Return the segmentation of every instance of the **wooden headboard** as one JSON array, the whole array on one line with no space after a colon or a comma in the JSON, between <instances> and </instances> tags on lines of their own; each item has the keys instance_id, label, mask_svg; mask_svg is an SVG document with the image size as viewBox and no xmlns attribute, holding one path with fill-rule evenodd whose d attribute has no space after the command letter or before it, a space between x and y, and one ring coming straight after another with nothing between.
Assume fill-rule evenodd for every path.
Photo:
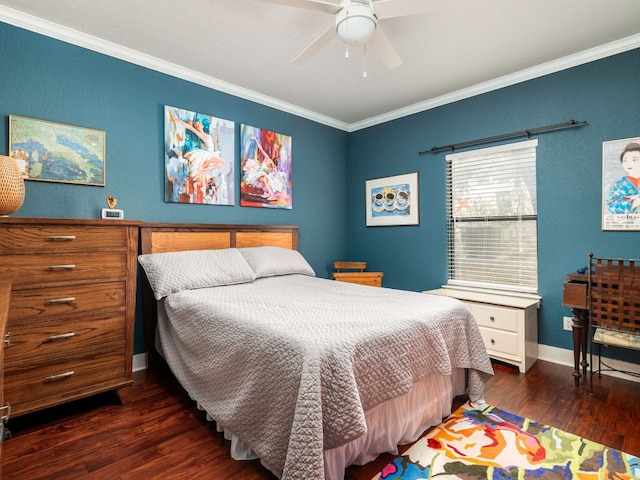
<instances>
[{"instance_id":1,"label":"wooden headboard","mask_svg":"<svg viewBox=\"0 0 640 480\"><path fill-rule=\"evenodd\" d=\"M174 252L176 251L272 246L298 250L298 240L299 226L287 225L235 225L213 224L163 223L144 223L140 228L141 254ZM155 350L155 334L157 318L157 305L148 281L144 275L143 288L144 326L148 369L153 370L164 363Z\"/></svg>"},{"instance_id":2,"label":"wooden headboard","mask_svg":"<svg viewBox=\"0 0 640 480\"><path fill-rule=\"evenodd\" d=\"M275 246L292 249L298 249L298 236L299 226L283 225L239 225L205 224L153 223L144 223L140 229L141 253L158 253L188 250L235 248L262 246Z\"/></svg>"}]
</instances>

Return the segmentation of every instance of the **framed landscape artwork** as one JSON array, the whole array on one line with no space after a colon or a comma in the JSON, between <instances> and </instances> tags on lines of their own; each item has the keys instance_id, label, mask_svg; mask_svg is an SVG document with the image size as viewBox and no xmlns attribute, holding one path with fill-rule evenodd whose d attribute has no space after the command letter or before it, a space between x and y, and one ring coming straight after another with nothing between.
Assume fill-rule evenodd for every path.
<instances>
[{"instance_id":1,"label":"framed landscape artwork","mask_svg":"<svg viewBox=\"0 0 640 480\"><path fill-rule=\"evenodd\" d=\"M97 130L23 117L10 114L9 125L9 148L10 156L16 159L26 180L34 180L100 186L104 186L105 180L106 132Z\"/></svg>"},{"instance_id":2,"label":"framed landscape artwork","mask_svg":"<svg viewBox=\"0 0 640 480\"><path fill-rule=\"evenodd\" d=\"M235 205L235 123L209 115L170 106L164 106L164 118L165 202L219 205Z\"/></svg>"},{"instance_id":3,"label":"framed landscape artwork","mask_svg":"<svg viewBox=\"0 0 640 480\"><path fill-rule=\"evenodd\" d=\"M240 138L242 173L240 200L240 206L292 209L292 141L291 137L271 131L247 125L241 123Z\"/></svg>"},{"instance_id":4,"label":"framed landscape artwork","mask_svg":"<svg viewBox=\"0 0 640 480\"><path fill-rule=\"evenodd\" d=\"M418 172L367 180L365 185L366 226L375 226L419 225Z\"/></svg>"},{"instance_id":5,"label":"framed landscape artwork","mask_svg":"<svg viewBox=\"0 0 640 480\"><path fill-rule=\"evenodd\" d=\"M640 230L640 135L639 137L603 142L602 205L602 230Z\"/></svg>"}]
</instances>

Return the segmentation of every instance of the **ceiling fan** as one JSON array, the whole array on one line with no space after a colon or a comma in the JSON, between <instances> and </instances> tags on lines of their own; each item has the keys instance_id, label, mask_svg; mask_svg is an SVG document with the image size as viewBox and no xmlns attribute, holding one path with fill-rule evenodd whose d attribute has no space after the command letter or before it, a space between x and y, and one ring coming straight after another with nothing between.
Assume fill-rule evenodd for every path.
<instances>
[{"instance_id":1,"label":"ceiling fan","mask_svg":"<svg viewBox=\"0 0 640 480\"><path fill-rule=\"evenodd\" d=\"M349 45L369 45L390 69L394 69L404 63L379 25L379 21L390 18L419 14L427 12L431 2L424 0L343 0L338 4L319 0L262 0L263 2L279 4L327 13L335 16L335 24L304 49L291 63L302 64L325 46L337 36L347 45L347 56Z\"/></svg>"}]
</instances>

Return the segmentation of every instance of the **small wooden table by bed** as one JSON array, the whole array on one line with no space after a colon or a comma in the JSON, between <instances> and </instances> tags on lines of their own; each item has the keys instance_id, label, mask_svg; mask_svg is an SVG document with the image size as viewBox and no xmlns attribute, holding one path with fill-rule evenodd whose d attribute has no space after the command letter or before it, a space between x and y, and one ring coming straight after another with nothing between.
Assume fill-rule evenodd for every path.
<instances>
[{"instance_id":1,"label":"small wooden table by bed","mask_svg":"<svg viewBox=\"0 0 640 480\"><path fill-rule=\"evenodd\" d=\"M380 287L382 282L383 272L369 272L365 271L367 264L366 262L355 262L337 261L333 263L335 272L332 273L333 278L338 281Z\"/></svg>"}]
</instances>

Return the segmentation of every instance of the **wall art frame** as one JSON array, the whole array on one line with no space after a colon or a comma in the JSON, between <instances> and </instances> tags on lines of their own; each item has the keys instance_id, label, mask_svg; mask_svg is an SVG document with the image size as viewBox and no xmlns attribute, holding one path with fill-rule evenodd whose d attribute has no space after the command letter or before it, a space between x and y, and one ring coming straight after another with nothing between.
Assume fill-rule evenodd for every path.
<instances>
[{"instance_id":1,"label":"wall art frame","mask_svg":"<svg viewBox=\"0 0 640 480\"><path fill-rule=\"evenodd\" d=\"M365 180L365 196L366 226L394 226L419 225L419 207L418 172L410 173L386 177Z\"/></svg>"},{"instance_id":2,"label":"wall art frame","mask_svg":"<svg viewBox=\"0 0 640 480\"><path fill-rule=\"evenodd\" d=\"M106 175L106 132L98 130L25 117L16 115L9 115L9 155L17 160L25 180L32 180L76 184L96 186L104 186Z\"/></svg>"},{"instance_id":3,"label":"wall art frame","mask_svg":"<svg viewBox=\"0 0 640 480\"><path fill-rule=\"evenodd\" d=\"M285 209L292 209L292 137L265 129L241 123L240 132L240 143L242 176L240 188L240 205L244 207L251 207Z\"/></svg>"},{"instance_id":4,"label":"wall art frame","mask_svg":"<svg viewBox=\"0 0 640 480\"><path fill-rule=\"evenodd\" d=\"M602 230L612 230L627 231L640 230L640 136L603 142L602 175Z\"/></svg>"},{"instance_id":5,"label":"wall art frame","mask_svg":"<svg viewBox=\"0 0 640 480\"><path fill-rule=\"evenodd\" d=\"M164 159L165 181L165 202L216 205L235 205L235 122L210 115L172 106L164 105Z\"/></svg>"}]
</instances>

